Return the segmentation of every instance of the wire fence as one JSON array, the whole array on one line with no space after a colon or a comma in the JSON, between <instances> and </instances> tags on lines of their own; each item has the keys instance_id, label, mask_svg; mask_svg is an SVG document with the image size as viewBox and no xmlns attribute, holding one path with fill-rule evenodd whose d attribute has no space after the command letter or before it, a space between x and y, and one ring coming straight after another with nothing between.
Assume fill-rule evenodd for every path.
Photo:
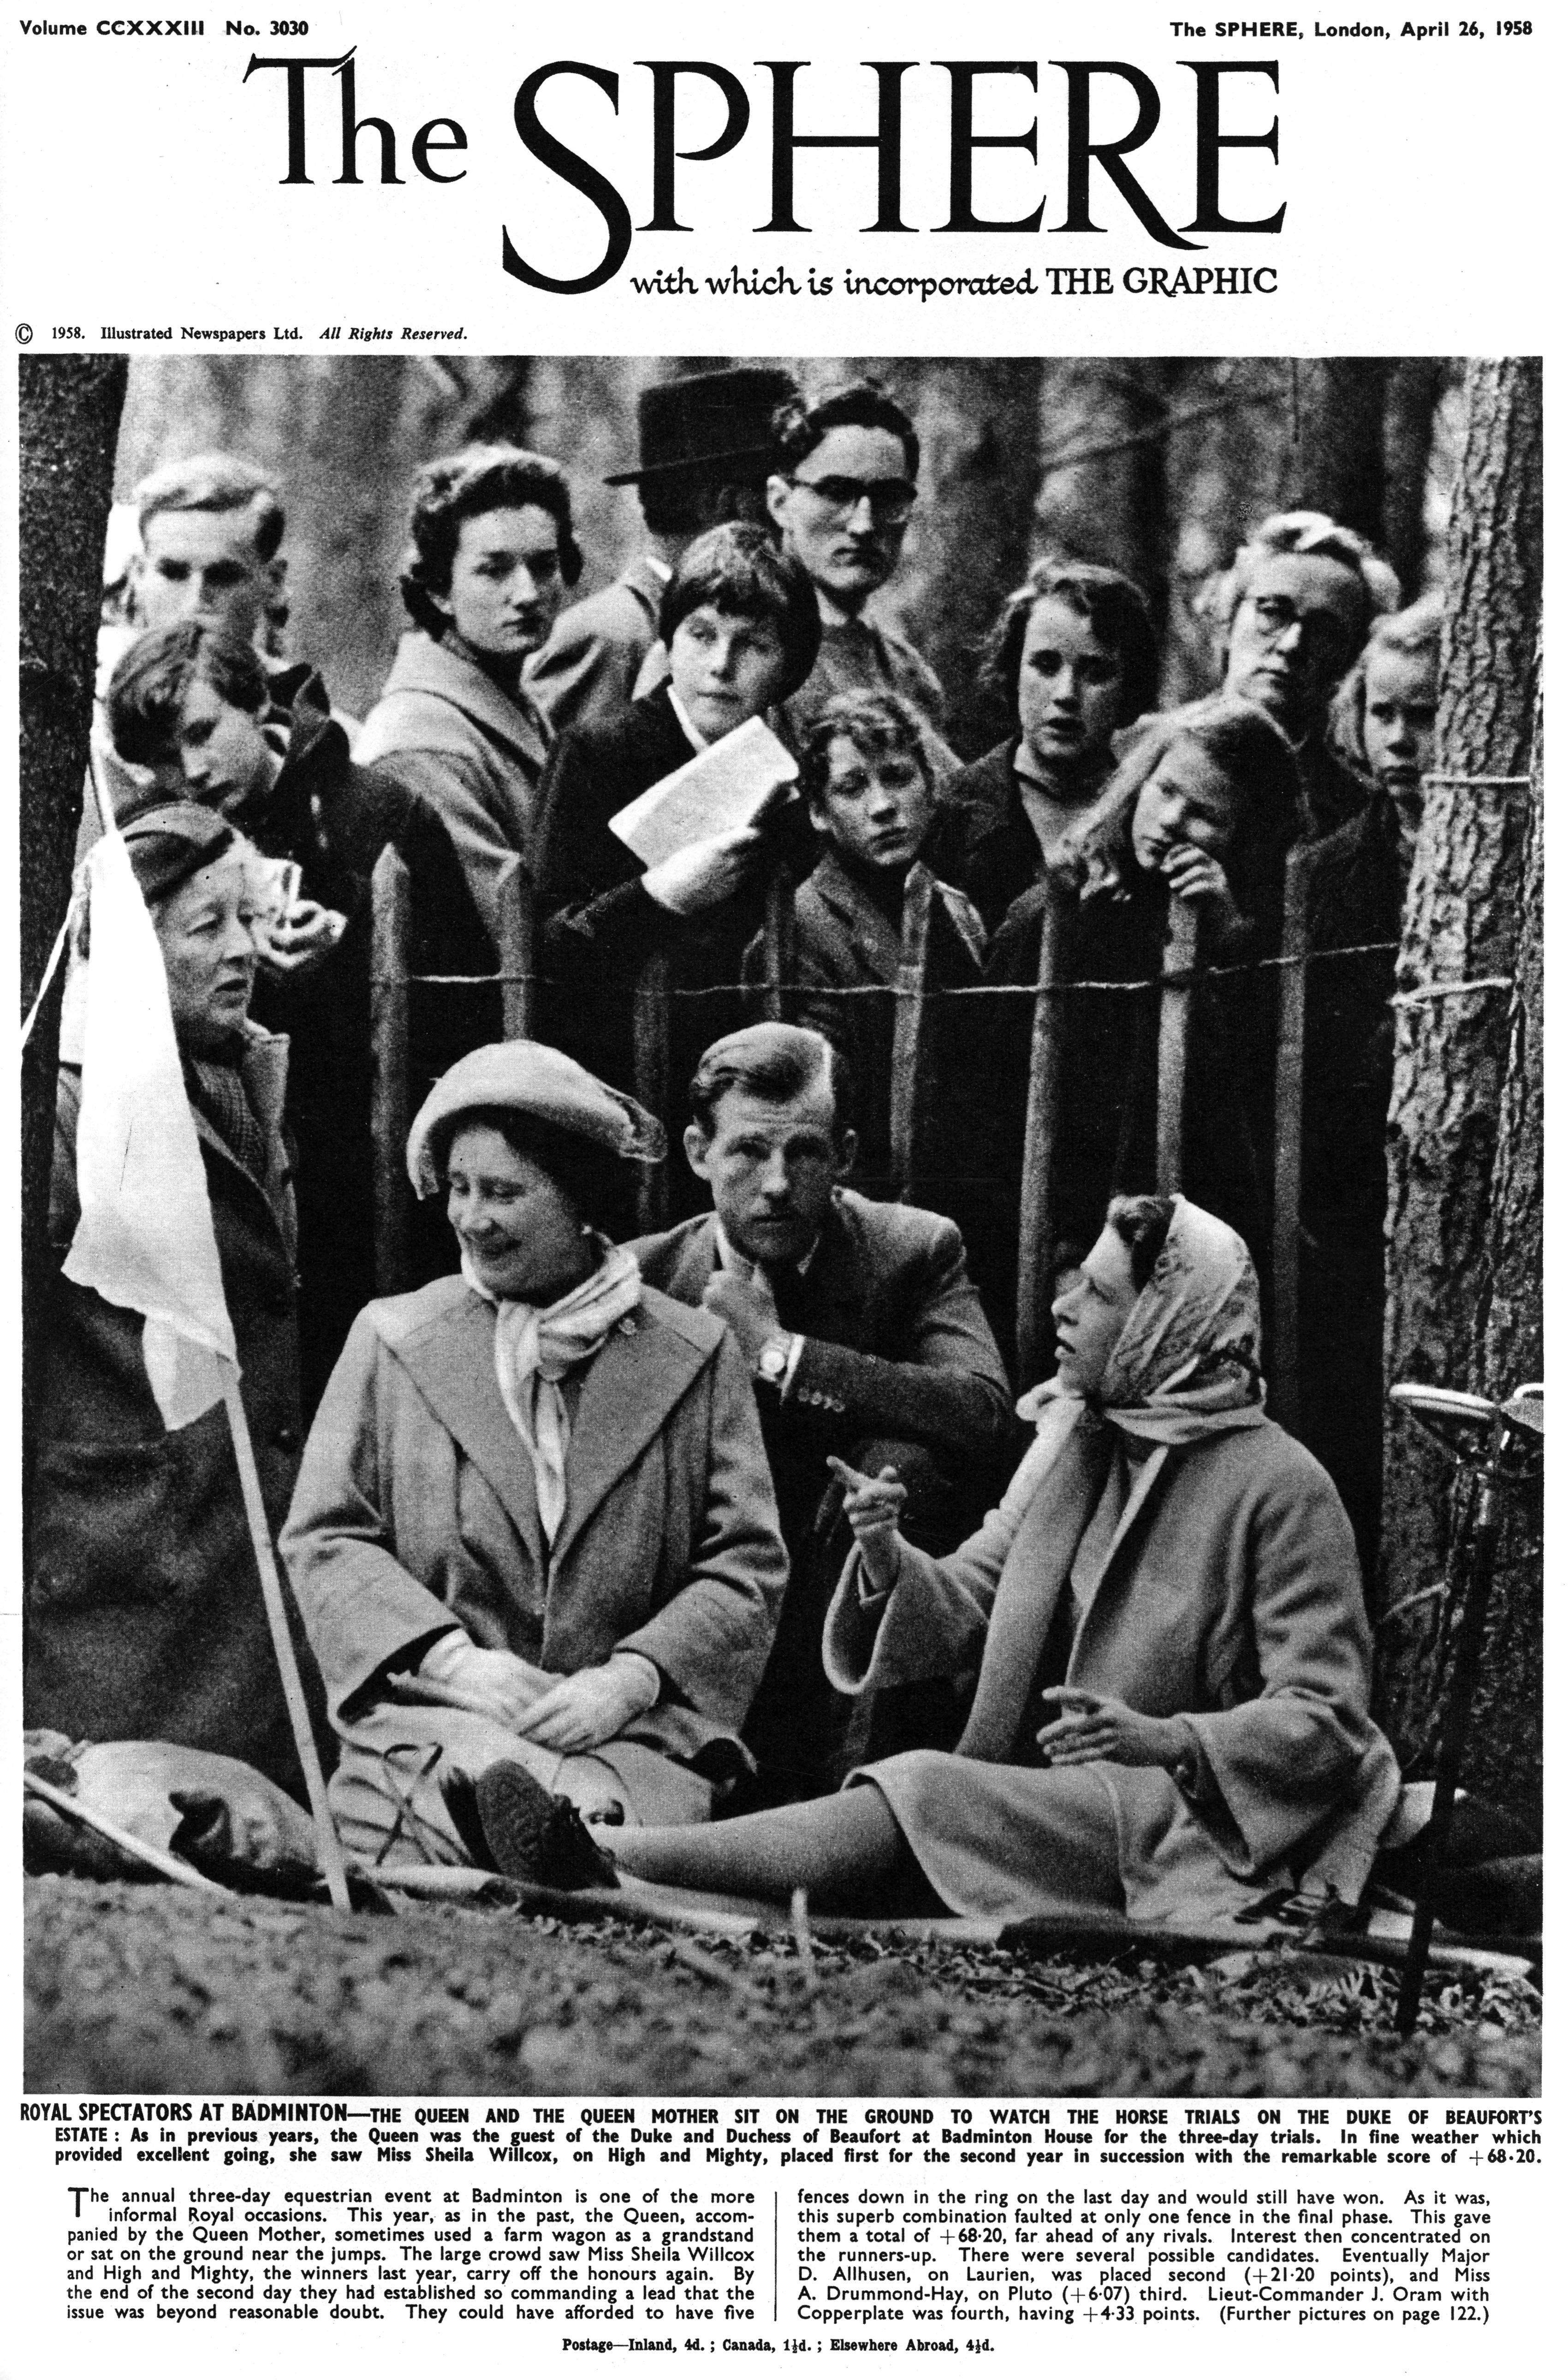
<instances>
[{"instance_id":1,"label":"wire fence","mask_svg":"<svg viewBox=\"0 0 1568 2380\"><path fill-rule=\"evenodd\" d=\"M802 999L892 1007L890 1077L861 1091L887 1099L891 1192L905 1200L916 1196L942 1086L934 1078L932 1019L943 1009L972 1002L1029 1004L1031 1015L1023 1108L1014 1309L1019 1377L1038 1378L1051 1351L1059 1140L1067 1055L1064 1008L1081 995L1159 995L1154 1130L1156 1189L1179 1191L1186 1170L1193 997L1202 988L1269 981L1275 993L1270 1250L1255 1250L1270 1294L1271 1409L1287 1428L1299 1420L1301 1208L1307 972L1335 962L1397 960L1392 940L1311 947L1307 909L1319 846L1302 845L1289 856L1280 951L1246 961L1210 963L1201 957L1199 916L1192 904L1171 901L1160 973L1134 978L1075 978L1064 963L1070 895L1042 900L1039 961L1033 984L954 984L941 979L935 878L918 863L906 880L898 967L892 982L824 988L799 980L796 965L793 880L781 868L769 882L757 973L739 981L680 985L662 953L644 963L629 992L635 1094L677 1140L687 1116L672 1111L672 1023L683 1004L731 995L767 1017L786 1018ZM373 875L371 973L377 1289L383 1295L408 1286L412 1200L403 1161L413 1097L409 1075L409 996L415 989L499 992L504 1038L532 1034L541 993L531 889L519 857L504 871L499 892L496 970L482 977L414 972L412 885L400 854L388 845ZM1392 1009L1510 991L1511 978L1492 976L1398 989L1385 997ZM640 1170L638 1227L657 1231L669 1216L668 1161ZM626 987L606 986L603 998L628 998Z\"/></svg>"}]
</instances>

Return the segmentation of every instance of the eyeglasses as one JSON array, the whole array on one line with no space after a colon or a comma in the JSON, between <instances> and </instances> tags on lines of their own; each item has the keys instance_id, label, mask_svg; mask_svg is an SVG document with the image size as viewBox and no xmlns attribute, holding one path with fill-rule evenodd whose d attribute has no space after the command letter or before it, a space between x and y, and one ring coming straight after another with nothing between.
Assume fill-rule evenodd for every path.
<instances>
[{"instance_id":1,"label":"eyeglasses","mask_svg":"<svg viewBox=\"0 0 1568 2380\"><path fill-rule=\"evenodd\" d=\"M874 525L883 528L902 526L908 521L917 499L917 489L911 481L896 479L866 480L829 474L818 480L790 478L788 485L808 492L833 514L847 519L864 499L869 504Z\"/></svg>"},{"instance_id":2,"label":"eyeglasses","mask_svg":"<svg viewBox=\"0 0 1568 2380\"><path fill-rule=\"evenodd\" d=\"M1332 659L1355 647L1355 635L1339 614L1327 609L1300 611L1288 598L1268 595L1248 599L1252 618L1263 641L1271 646L1278 645L1294 627L1299 630L1299 646L1304 654L1316 658Z\"/></svg>"}]
</instances>

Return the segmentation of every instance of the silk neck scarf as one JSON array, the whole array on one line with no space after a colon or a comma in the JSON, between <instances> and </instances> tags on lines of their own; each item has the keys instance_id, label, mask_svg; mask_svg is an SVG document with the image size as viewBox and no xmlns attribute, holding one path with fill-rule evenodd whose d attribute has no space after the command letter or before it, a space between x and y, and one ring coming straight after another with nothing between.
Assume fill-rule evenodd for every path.
<instances>
[{"instance_id":1,"label":"silk neck scarf","mask_svg":"<svg viewBox=\"0 0 1568 2380\"><path fill-rule=\"evenodd\" d=\"M559 1380L596 1354L614 1326L637 1307L642 1290L636 1256L601 1240L601 1264L585 1281L546 1308L495 1296L480 1282L465 1254L460 1269L467 1284L496 1309L494 1360L497 1383L506 1412L531 1461L541 1528L547 1544L553 1545L566 1506L565 1467L570 1439L570 1418Z\"/></svg>"}]
</instances>

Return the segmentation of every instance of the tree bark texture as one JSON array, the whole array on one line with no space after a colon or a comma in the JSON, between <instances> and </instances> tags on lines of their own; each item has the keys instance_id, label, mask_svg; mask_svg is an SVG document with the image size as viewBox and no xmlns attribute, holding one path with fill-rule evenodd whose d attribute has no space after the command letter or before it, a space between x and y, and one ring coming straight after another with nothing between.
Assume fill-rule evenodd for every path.
<instances>
[{"instance_id":1,"label":"tree bark texture","mask_svg":"<svg viewBox=\"0 0 1568 2380\"><path fill-rule=\"evenodd\" d=\"M68 904L75 844L80 820L93 698L104 541L127 367L120 358L21 358L18 367L19 461L19 940L21 1014L30 1008ZM21 1062L21 1135L24 1466L30 1455L27 1419L37 1410L36 1382L42 1309L48 1277L47 1209L53 1144L62 967L43 1007Z\"/></svg>"},{"instance_id":2,"label":"tree bark texture","mask_svg":"<svg viewBox=\"0 0 1568 2380\"><path fill-rule=\"evenodd\" d=\"M1507 1228L1493 1208L1512 1054L1519 1109L1529 1112L1529 1034L1520 916L1530 801L1522 781L1530 766L1538 698L1541 559L1541 380L1538 360L1474 361L1467 370L1465 445L1451 522L1436 771L1428 785L1406 907L1395 1014L1395 1069L1391 1113L1385 1376L1504 1393L1516 1380L1492 1375L1488 1342L1495 1272ZM1454 1524L1448 1464L1408 1427L1391 1417L1386 1430L1381 1605L1386 1611L1442 1575ZM1516 1700L1518 1660L1498 1669L1496 1647L1528 1643L1530 1587L1513 1572L1499 1597L1480 1707L1498 1714L1498 1726L1477 1725L1469 1767L1516 1803L1531 1798L1539 1766L1539 1709ZM1380 1639L1385 1719L1407 1755L1425 1735L1431 1692L1432 1603L1391 1621ZM1527 1133L1510 1126L1503 1163L1509 1200L1528 1196ZM1496 1353L1520 1333L1503 1318L1528 1305L1528 1289L1509 1250Z\"/></svg>"},{"instance_id":3,"label":"tree bark texture","mask_svg":"<svg viewBox=\"0 0 1568 2380\"><path fill-rule=\"evenodd\" d=\"M1520 941L1508 1020L1507 1057L1490 1200L1488 1273L1490 1291L1478 1384L1500 1396L1544 1374L1542 1286L1544 1249L1544 752L1538 659L1537 709L1522 878ZM1540 1716L1544 1698L1543 1516L1539 1489L1529 1489L1505 1503L1490 1621L1475 1710L1470 1783L1481 1793L1532 1808L1541 1790Z\"/></svg>"}]
</instances>

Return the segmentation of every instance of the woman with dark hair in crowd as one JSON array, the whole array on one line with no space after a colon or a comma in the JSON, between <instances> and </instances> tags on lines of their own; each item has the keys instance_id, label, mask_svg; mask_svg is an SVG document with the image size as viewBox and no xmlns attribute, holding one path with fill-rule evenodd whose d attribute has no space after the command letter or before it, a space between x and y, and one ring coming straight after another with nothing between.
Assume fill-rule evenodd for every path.
<instances>
[{"instance_id":1,"label":"woman with dark hair in crowd","mask_svg":"<svg viewBox=\"0 0 1568 2380\"><path fill-rule=\"evenodd\" d=\"M634 798L790 695L810 673L821 631L809 577L755 526L730 522L699 535L681 556L664 589L659 624L672 668L669 680L603 724L570 731L558 745L541 794L536 869L548 1031L606 1078L629 1087L633 1077L631 994L643 963L657 953L668 955L675 989L739 984L745 948L761 923L768 875L781 858L804 877L816 855L805 806L790 798L761 827L738 830L692 844L649 870L611 831L610 820ZM680 1002L671 1079L687 1080L703 1049L746 1013L734 994Z\"/></svg>"},{"instance_id":2,"label":"woman with dark hair in crowd","mask_svg":"<svg viewBox=\"0 0 1568 2380\"><path fill-rule=\"evenodd\" d=\"M408 1136L408 1172L423 1197L443 1198L462 1257L459 1273L369 1306L355 1326L311 1431L281 1548L326 1682L343 1749L331 1796L346 1848L367 1858L493 1864L509 1857L512 1779L529 1775L586 1810L631 1823L706 1817L715 1787L733 1783L748 1764L735 1735L764 1670L786 1566L749 1376L735 1342L719 1320L643 1287L636 1259L592 1227L596 1154L630 1163L661 1154L663 1131L650 1116L554 1049L519 1040L475 1050L433 1087Z\"/></svg>"},{"instance_id":3,"label":"woman with dark hair in crowd","mask_svg":"<svg viewBox=\"0 0 1568 2380\"><path fill-rule=\"evenodd\" d=\"M226 1414L218 1403L181 1428L167 1431L149 1378L142 1315L109 1303L60 1272L51 1292L30 1523L25 1701L27 1724L96 1742L159 1741L244 1759L302 1800L305 1792L270 1636ZM173 1024L201 1157L244 1402L270 1526L281 1524L296 1478L301 1439L293 1198L283 1121L287 1043L249 1023L261 913L253 849L214 811L182 801L149 808L123 829L132 868L152 918L166 972ZM59 1075L49 1235L62 1264L79 1222L76 1144L82 1100L81 1050L65 1040ZM83 946L89 976L92 965L90 909Z\"/></svg>"},{"instance_id":4,"label":"woman with dark hair in crowd","mask_svg":"<svg viewBox=\"0 0 1568 2380\"><path fill-rule=\"evenodd\" d=\"M391 674L356 746L356 759L388 768L441 817L462 866L478 914L493 945L497 926L498 877L509 859L530 849L537 794L553 742L547 722L522 682L525 662L544 642L583 561L573 532L570 488L560 465L541 455L507 445L475 445L429 464L415 483L401 592L415 626L403 638Z\"/></svg>"},{"instance_id":5,"label":"woman with dark hair in crowd","mask_svg":"<svg viewBox=\"0 0 1568 2380\"><path fill-rule=\"evenodd\" d=\"M1042 917L1049 903L1058 916L1057 980L1088 987L1064 999L1052 1203L1059 1269L1076 1262L1094 1236L1110 1193L1154 1174L1160 990L1171 899L1190 901L1198 911L1200 959L1232 965L1278 951L1284 856L1301 823L1292 751L1268 715L1253 704L1220 696L1146 723L1100 797L1051 852L1043 881L1015 901L991 945L986 978L996 986L1031 987L1038 981ZM1192 1004L1188 1043L1185 1179L1196 1196L1252 1239L1267 1228L1263 1152L1270 1146L1273 987L1247 978L1203 986ZM1032 1004L1015 994L999 1023L1003 1095L991 1099L986 1159L992 1181L1017 1184L1025 1113Z\"/></svg>"},{"instance_id":6,"label":"woman with dark hair in crowd","mask_svg":"<svg viewBox=\"0 0 1568 2380\"><path fill-rule=\"evenodd\" d=\"M944 790L948 805L930 857L937 871L965 890L993 930L1013 901L1043 875L1045 856L1099 793L1113 767L1113 734L1153 706L1158 691L1158 650L1146 599L1131 580L1113 569L1052 555L1042 558L1002 607L982 662L982 673L1016 722L1010 737L959 773Z\"/></svg>"},{"instance_id":7,"label":"woman with dark hair in crowd","mask_svg":"<svg viewBox=\"0 0 1568 2380\"><path fill-rule=\"evenodd\" d=\"M905 1492L890 1471L873 1480L839 1467L857 1542L829 1611L823 1654L834 1684L855 1694L978 1666L972 1710L957 1752L906 1752L852 1772L840 1794L705 1826L597 1838L626 1876L710 1890L879 1912L935 1909L986 1919L1099 1909L1142 1922L1202 1925L1281 1888L1354 1906L1401 1800L1395 1755L1370 1717L1371 1648L1351 1530L1327 1475L1263 1410L1257 1275L1236 1233L1187 1200L1118 1199L1077 1280L1056 1302L1059 1368L1048 1390L1025 1402L1038 1435L999 1506L958 1550L941 1560L912 1548L897 1530Z\"/></svg>"}]
</instances>

